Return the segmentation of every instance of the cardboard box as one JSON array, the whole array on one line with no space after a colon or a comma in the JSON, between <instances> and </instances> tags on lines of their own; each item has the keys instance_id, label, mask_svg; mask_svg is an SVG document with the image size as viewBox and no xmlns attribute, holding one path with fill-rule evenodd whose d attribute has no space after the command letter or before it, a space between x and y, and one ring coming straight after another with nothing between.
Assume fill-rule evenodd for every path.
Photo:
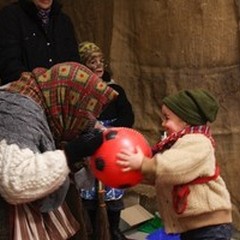
<instances>
[{"instance_id":1,"label":"cardboard box","mask_svg":"<svg viewBox=\"0 0 240 240\"><path fill-rule=\"evenodd\" d=\"M153 218L154 218L154 215L149 212L143 207L139 204L136 204L132 206L126 208L121 211L121 216L120 227L121 231L125 231L132 228Z\"/></svg>"}]
</instances>

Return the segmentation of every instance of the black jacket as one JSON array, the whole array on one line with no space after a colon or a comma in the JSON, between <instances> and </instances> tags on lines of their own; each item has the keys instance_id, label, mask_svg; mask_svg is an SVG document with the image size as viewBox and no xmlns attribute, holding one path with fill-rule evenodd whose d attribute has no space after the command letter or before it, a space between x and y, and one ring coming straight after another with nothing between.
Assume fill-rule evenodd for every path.
<instances>
[{"instance_id":1,"label":"black jacket","mask_svg":"<svg viewBox=\"0 0 240 240\"><path fill-rule=\"evenodd\" d=\"M128 99L124 90L120 85L114 83L110 83L109 86L118 92L118 97L106 107L101 114L99 118L99 120L105 122L105 126L120 127L127 127L131 128L133 126L134 122L134 113L131 104ZM107 122L105 121L108 120Z\"/></svg>"},{"instance_id":2,"label":"black jacket","mask_svg":"<svg viewBox=\"0 0 240 240\"><path fill-rule=\"evenodd\" d=\"M0 15L0 75L1 83L4 84L19 79L22 72L31 71L37 67L42 67L49 68L57 63L68 61L74 61L79 62L78 48L73 26L69 17L62 12L60 5L54 0L51 8L49 26L46 32L42 26L41 22L37 15L37 9L31 0L19 0L17 3L7 6L1 10Z\"/></svg>"}]
</instances>

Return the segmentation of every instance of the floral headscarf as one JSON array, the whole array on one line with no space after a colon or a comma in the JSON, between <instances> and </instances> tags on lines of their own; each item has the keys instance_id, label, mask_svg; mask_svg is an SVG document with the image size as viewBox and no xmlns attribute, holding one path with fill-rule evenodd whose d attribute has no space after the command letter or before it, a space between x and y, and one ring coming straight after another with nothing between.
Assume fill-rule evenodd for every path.
<instances>
[{"instance_id":1,"label":"floral headscarf","mask_svg":"<svg viewBox=\"0 0 240 240\"><path fill-rule=\"evenodd\" d=\"M92 55L92 54L96 53L103 54L101 50L95 43L86 41L81 43L80 43L78 47L78 50L80 58L80 62L85 65L87 61Z\"/></svg>"}]
</instances>

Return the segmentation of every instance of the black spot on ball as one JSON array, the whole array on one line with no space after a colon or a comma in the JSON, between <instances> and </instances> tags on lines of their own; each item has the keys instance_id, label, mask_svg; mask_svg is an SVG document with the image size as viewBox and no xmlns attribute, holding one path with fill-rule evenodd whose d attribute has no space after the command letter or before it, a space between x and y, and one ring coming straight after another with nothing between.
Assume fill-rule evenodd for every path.
<instances>
[{"instance_id":1,"label":"black spot on ball","mask_svg":"<svg viewBox=\"0 0 240 240\"><path fill-rule=\"evenodd\" d=\"M128 188L132 186L131 184L122 184L124 185L120 185L116 188L123 189Z\"/></svg>"},{"instance_id":2,"label":"black spot on ball","mask_svg":"<svg viewBox=\"0 0 240 240\"><path fill-rule=\"evenodd\" d=\"M113 130L109 131L106 135L106 140L108 140L115 139L115 138L118 133L116 130Z\"/></svg>"},{"instance_id":3,"label":"black spot on ball","mask_svg":"<svg viewBox=\"0 0 240 240\"><path fill-rule=\"evenodd\" d=\"M105 162L103 158L99 157L95 159L95 168L99 171L103 171L105 167Z\"/></svg>"}]
</instances>

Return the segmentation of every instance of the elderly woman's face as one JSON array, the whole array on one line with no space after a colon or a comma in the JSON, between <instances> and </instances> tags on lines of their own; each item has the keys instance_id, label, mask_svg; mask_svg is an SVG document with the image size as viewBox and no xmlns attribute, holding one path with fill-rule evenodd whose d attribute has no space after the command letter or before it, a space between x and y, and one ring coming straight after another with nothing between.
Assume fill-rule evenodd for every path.
<instances>
[{"instance_id":1,"label":"elderly woman's face","mask_svg":"<svg viewBox=\"0 0 240 240\"><path fill-rule=\"evenodd\" d=\"M46 10L50 8L53 2L53 0L33 0L33 2L38 8Z\"/></svg>"}]
</instances>

